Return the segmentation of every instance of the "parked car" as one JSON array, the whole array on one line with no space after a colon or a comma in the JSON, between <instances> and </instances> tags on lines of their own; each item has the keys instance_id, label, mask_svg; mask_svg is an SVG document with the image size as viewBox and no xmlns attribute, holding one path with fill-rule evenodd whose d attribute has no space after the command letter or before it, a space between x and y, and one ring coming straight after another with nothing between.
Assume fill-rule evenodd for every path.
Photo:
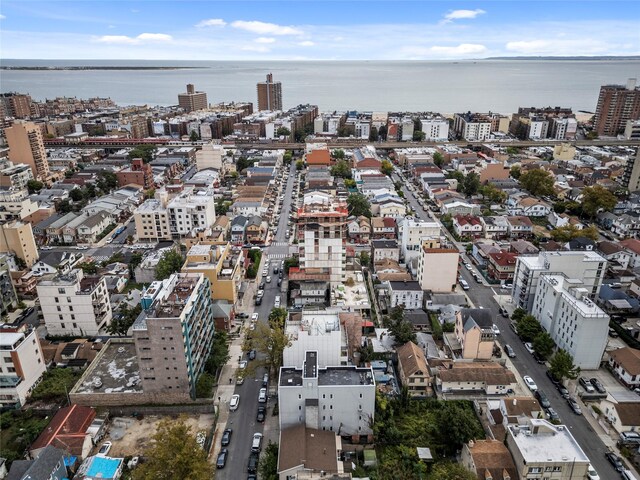
<instances>
[{"instance_id":1,"label":"parked car","mask_svg":"<svg viewBox=\"0 0 640 480\"><path fill-rule=\"evenodd\" d=\"M236 318L241 319L245 319L249 318L249 315L245 313L237 313L236 316Z\"/></svg>"},{"instance_id":2,"label":"parked car","mask_svg":"<svg viewBox=\"0 0 640 480\"><path fill-rule=\"evenodd\" d=\"M600 480L600 478L596 471L591 464L589 464L587 470L587 479L590 480Z\"/></svg>"},{"instance_id":3,"label":"parked car","mask_svg":"<svg viewBox=\"0 0 640 480\"><path fill-rule=\"evenodd\" d=\"M260 433L255 433L253 436L251 450L253 452L259 452L261 451L261 447L263 435Z\"/></svg>"},{"instance_id":4,"label":"parked car","mask_svg":"<svg viewBox=\"0 0 640 480\"><path fill-rule=\"evenodd\" d=\"M264 290L266 286L266 285L265 281L262 281L259 285L258 290Z\"/></svg>"},{"instance_id":5,"label":"parked car","mask_svg":"<svg viewBox=\"0 0 640 480\"><path fill-rule=\"evenodd\" d=\"M464 267L469 271L473 270L472 269L472 268L471 264L467 263L464 263Z\"/></svg>"},{"instance_id":6,"label":"parked car","mask_svg":"<svg viewBox=\"0 0 640 480\"><path fill-rule=\"evenodd\" d=\"M515 352L511 346L507 344L504 345L504 350L508 357L511 358L515 358L516 356Z\"/></svg>"},{"instance_id":7,"label":"parked car","mask_svg":"<svg viewBox=\"0 0 640 480\"><path fill-rule=\"evenodd\" d=\"M638 478L631 470L625 469L621 472L620 472L623 479L624 480L638 480Z\"/></svg>"},{"instance_id":8,"label":"parked car","mask_svg":"<svg viewBox=\"0 0 640 480\"><path fill-rule=\"evenodd\" d=\"M535 396L538 400L541 406L546 409L551 407L549 400L543 391L542 390L538 390L536 391L535 392Z\"/></svg>"},{"instance_id":9,"label":"parked car","mask_svg":"<svg viewBox=\"0 0 640 480\"><path fill-rule=\"evenodd\" d=\"M255 306L257 306L261 305L262 301L262 297L257 297L254 303Z\"/></svg>"},{"instance_id":10,"label":"parked car","mask_svg":"<svg viewBox=\"0 0 640 480\"><path fill-rule=\"evenodd\" d=\"M266 413L266 407L262 406L259 406L258 409L256 419L257 422L262 423L265 421Z\"/></svg>"},{"instance_id":11,"label":"parked car","mask_svg":"<svg viewBox=\"0 0 640 480\"><path fill-rule=\"evenodd\" d=\"M578 404L576 399L570 396L567 399L568 404L575 414L580 415L582 415L582 412Z\"/></svg>"},{"instance_id":12,"label":"parked car","mask_svg":"<svg viewBox=\"0 0 640 480\"><path fill-rule=\"evenodd\" d=\"M254 360L256 357L256 350L253 349L248 352L248 356L249 360Z\"/></svg>"},{"instance_id":13,"label":"parked car","mask_svg":"<svg viewBox=\"0 0 640 480\"><path fill-rule=\"evenodd\" d=\"M560 422L560 418L556 411L552 408L550 407L546 409L546 412L549 420L553 422Z\"/></svg>"},{"instance_id":14,"label":"parked car","mask_svg":"<svg viewBox=\"0 0 640 480\"><path fill-rule=\"evenodd\" d=\"M225 467L227 459L228 453L228 449L223 447L218 455L216 463L216 467L217 469L221 469Z\"/></svg>"},{"instance_id":15,"label":"parked car","mask_svg":"<svg viewBox=\"0 0 640 480\"><path fill-rule=\"evenodd\" d=\"M232 411L236 411L238 408L240 399L240 395L238 394L234 394L231 398L229 405L229 409Z\"/></svg>"},{"instance_id":16,"label":"parked car","mask_svg":"<svg viewBox=\"0 0 640 480\"><path fill-rule=\"evenodd\" d=\"M252 322L257 322L259 318L259 314L256 312L252 314L251 319Z\"/></svg>"},{"instance_id":17,"label":"parked car","mask_svg":"<svg viewBox=\"0 0 640 480\"><path fill-rule=\"evenodd\" d=\"M271 283L271 276L267 276L266 278L266 282L269 283Z\"/></svg>"},{"instance_id":18,"label":"parked car","mask_svg":"<svg viewBox=\"0 0 640 480\"><path fill-rule=\"evenodd\" d=\"M640 445L640 433L633 431L626 431L620 433L620 443L623 444Z\"/></svg>"},{"instance_id":19,"label":"parked car","mask_svg":"<svg viewBox=\"0 0 640 480\"><path fill-rule=\"evenodd\" d=\"M267 373L266 372L263 376L263 378L262 387L265 388L268 386L269 378L269 374Z\"/></svg>"},{"instance_id":20,"label":"parked car","mask_svg":"<svg viewBox=\"0 0 640 480\"><path fill-rule=\"evenodd\" d=\"M504 318L509 318L509 316L508 312L505 307L500 307L500 315Z\"/></svg>"},{"instance_id":21,"label":"parked car","mask_svg":"<svg viewBox=\"0 0 640 480\"><path fill-rule=\"evenodd\" d=\"M221 446L225 447L229 445L230 443L232 433L232 429L228 428L226 429L225 429L221 438Z\"/></svg>"},{"instance_id":22,"label":"parked car","mask_svg":"<svg viewBox=\"0 0 640 480\"><path fill-rule=\"evenodd\" d=\"M534 351L533 354L532 354L535 360L538 364L544 364L546 363L546 359L540 354L539 353Z\"/></svg>"},{"instance_id":23,"label":"parked car","mask_svg":"<svg viewBox=\"0 0 640 480\"><path fill-rule=\"evenodd\" d=\"M562 397L566 399L570 397L569 392L562 384L559 384L557 387L558 391Z\"/></svg>"},{"instance_id":24,"label":"parked car","mask_svg":"<svg viewBox=\"0 0 640 480\"><path fill-rule=\"evenodd\" d=\"M469 290L469 285L464 279L460 279L459 282L459 283L463 290Z\"/></svg>"},{"instance_id":25,"label":"parked car","mask_svg":"<svg viewBox=\"0 0 640 480\"><path fill-rule=\"evenodd\" d=\"M97 455L102 456L106 456L110 450L112 446L112 442L108 441L104 443L103 443L98 452Z\"/></svg>"},{"instance_id":26,"label":"parked car","mask_svg":"<svg viewBox=\"0 0 640 480\"><path fill-rule=\"evenodd\" d=\"M251 453L249 458L248 461L247 469L248 473L257 473L257 469L259 458L259 454L255 453Z\"/></svg>"},{"instance_id":27,"label":"parked car","mask_svg":"<svg viewBox=\"0 0 640 480\"><path fill-rule=\"evenodd\" d=\"M590 382L598 393L604 394L606 393L606 389L598 379L594 377L590 379Z\"/></svg>"},{"instance_id":28,"label":"parked car","mask_svg":"<svg viewBox=\"0 0 640 480\"><path fill-rule=\"evenodd\" d=\"M546 373L547 376L554 385L554 386L558 387L561 383L553 374L551 371L552 370L547 370Z\"/></svg>"},{"instance_id":29,"label":"parked car","mask_svg":"<svg viewBox=\"0 0 640 480\"><path fill-rule=\"evenodd\" d=\"M500 335L500 331L497 325L495 324L493 324L492 327L492 329L495 335Z\"/></svg>"},{"instance_id":30,"label":"parked car","mask_svg":"<svg viewBox=\"0 0 640 480\"><path fill-rule=\"evenodd\" d=\"M605 455L607 459L613 466L616 470L616 471L621 472L626 469L620 457L618 457L615 453L611 452L607 452Z\"/></svg>"},{"instance_id":31,"label":"parked car","mask_svg":"<svg viewBox=\"0 0 640 480\"><path fill-rule=\"evenodd\" d=\"M595 393L595 390L593 386L589 380L585 377L580 377L579 380L579 384L583 387L587 394L588 393Z\"/></svg>"},{"instance_id":32,"label":"parked car","mask_svg":"<svg viewBox=\"0 0 640 480\"><path fill-rule=\"evenodd\" d=\"M535 392L538 388L536 384L533 379L529 376L525 376L524 375L523 380L529 389L533 392Z\"/></svg>"},{"instance_id":33,"label":"parked car","mask_svg":"<svg viewBox=\"0 0 640 480\"><path fill-rule=\"evenodd\" d=\"M281 286L282 282L282 278L279 278L277 282L277 286Z\"/></svg>"},{"instance_id":34,"label":"parked car","mask_svg":"<svg viewBox=\"0 0 640 480\"><path fill-rule=\"evenodd\" d=\"M529 353L533 355L534 351L533 345L531 342L528 342L524 343L525 348Z\"/></svg>"},{"instance_id":35,"label":"parked car","mask_svg":"<svg viewBox=\"0 0 640 480\"><path fill-rule=\"evenodd\" d=\"M265 388L261 388L259 392L258 402L261 403L266 403L267 401L267 389Z\"/></svg>"}]
</instances>

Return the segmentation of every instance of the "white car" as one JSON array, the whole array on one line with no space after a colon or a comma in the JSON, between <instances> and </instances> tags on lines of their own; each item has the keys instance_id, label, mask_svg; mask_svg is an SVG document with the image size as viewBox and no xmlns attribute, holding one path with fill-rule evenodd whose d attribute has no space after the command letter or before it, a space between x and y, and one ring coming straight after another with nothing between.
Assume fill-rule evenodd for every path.
<instances>
[{"instance_id":1,"label":"white car","mask_svg":"<svg viewBox=\"0 0 640 480\"><path fill-rule=\"evenodd\" d=\"M110 450L112 446L112 442L108 441L101 446L97 454L97 455L102 456L106 456Z\"/></svg>"},{"instance_id":2,"label":"white car","mask_svg":"<svg viewBox=\"0 0 640 480\"><path fill-rule=\"evenodd\" d=\"M251 317L251 322L257 322L258 318L259 320L259 315L256 311L256 313L253 313Z\"/></svg>"},{"instance_id":3,"label":"white car","mask_svg":"<svg viewBox=\"0 0 640 480\"><path fill-rule=\"evenodd\" d=\"M275 308L279 308L281 303L281 298L280 296L276 296L275 298L274 305Z\"/></svg>"},{"instance_id":4,"label":"white car","mask_svg":"<svg viewBox=\"0 0 640 480\"><path fill-rule=\"evenodd\" d=\"M467 263L464 264L464 265L467 270L471 271L472 269L472 268L471 264Z\"/></svg>"},{"instance_id":5,"label":"white car","mask_svg":"<svg viewBox=\"0 0 640 480\"><path fill-rule=\"evenodd\" d=\"M267 276L266 278L266 282L269 283L271 283L271 276Z\"/></svg>"},{"instance_id":6,"label":"white car","mask_svg":"<svg viewBox=\"0 0 640 480\"><path fill-rule=\"evenodd\" d=\"M529 353L533 355L534 351L535 351L532 343L531 342L527 342L525 343L524 344L525 348Z\"/></svg>"},{"instance_id":7,"label":"white car","mask_svg":"<svg viewBox=\"0 0 640 480\"><path fill-rule=\"evenodd\" d=\"M240 396L239 394L234 394L231 398L229 405L230 412L231 411L235 411L237 410L239 406Z\"/></svg>"},{"instance_id":8,"label":"white car","mask_svg":"<svg viewBox=\"0 0 640 480\"><path fill-rule=\"evenodd\" d=\"M268 268L264 268L262 272L262 276L267 276L268 274Z\"/></svg>"},{"instance_id":9,"label":"white car","mask_svg":"<svg viewBox=\"0 0 640 480\"><path fill-rule=\"evenodd\" d=\"M493 324L492 329L495 335L500 335L500 331L497 325Z\"/></svg>"},{"instance_id":10,"label":"white car","mask_svg":"<svg viewBox=\"0 0 640 480\"><path fill-rule=\"evenodd\" d=\"M75 247L76 250L88 250L89 247L80 245Z\"/></svg>"},{"instance_id":11,"label":"white car","mask_svg":"<svg viewBox=\"0 0 640 480\"><path fill-rule=\"evenodd\" d=\"M590 480L600 480L600 476L598 475L596 471L591 464L588 465L587 474L587 478Z\"/></svg>"},{"instance_id":12,"label":"white car","mask_svg":"<svg viewBox=\"0 0 640 480\"><path fill-rule=\"evenodd\" d=\"M39 250L47 251L49 250L53 250L53 247L49 246L43 246L39 248L41 249Z\"/></svg>"},{"instance_id":13,"label":"white car","mask_svg":"<svg viewBox=\"0 0 640 480\"><path fill-rule=\"evenodd\" d=\"M529 389L533 392L537 391L538 389L537 385L536 384L530 376L525 376L524 375L523 380Z\"/></svg>"},{"instance_id":14,"label":"white car","mask_svg":"<svg viewBox=\"0 0 640 480\"><path fill-rule=\"evenodd\" d=\"M267 401L267 389L265 388L261 388L259 392L259 396L258 401L260 403L266 403Z\"/></svg>"}]
</instances>

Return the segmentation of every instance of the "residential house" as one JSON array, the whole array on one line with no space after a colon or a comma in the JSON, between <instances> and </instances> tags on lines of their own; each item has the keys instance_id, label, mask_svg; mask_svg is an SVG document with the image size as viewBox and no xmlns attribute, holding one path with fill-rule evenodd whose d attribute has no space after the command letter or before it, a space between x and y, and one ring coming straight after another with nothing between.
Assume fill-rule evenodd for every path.
<instances>
[{"instance_id":1,"label":"residential house","mask_svg":"<svg viewBox=\"0 0 640 480\"><path fill-rule=\"evenodd\" d=\"M637 215L633 215L626 213L619 216L614 220L612 224L611 231L615 234L621 237L626 237L635 238L640 235L640 219Z\"/></svg>"},{"instance_id":2,"label":"residential house","mask_svg":"<svg viewBox=\"0 0 640 480\"><path fill-rule=\"evenodd\" d=\"M515 216L509 216L506 218L508 227L508 233L511 238L525 238L533 236L533 224L531 220L526 216L520 215Z\"/></svg>"},{"instance_id":3,"label":"residential house","mask_svg":"<svg viewBox=\"0 0 640 480\"><path fill-rule=\"evenodd\" d=\"M630 256L629 267L635 270L638 267L640 267L640 239L626 239L619 242L620 245L623 246Z\"/></svg>"},{"instance_id":4,"label":"residential house","mask_svg":"<svg viewBox=\"0 0 640 480\"><path fill-rule=\"evenodd\" d=\"M540 251L537 247L530 242L525 240L520 239L518 240L514 240L509 243L509 251L510 251L518 255L532 254L536 254Z\"/></svg>"},{"instance_id":5,"label":"residential house","mask_svg":"<svg viewBox=\"0 0 640 480\"><path fill-rule=\"evenodd\" d=\"M460 462L469 471L476 475L478 480L518 480L516 469L511 454L503 442L494 439L484 440L480 440L471 440L467 443L463 445Z\"/></svg>"},{"instance_id":6,"label":"residential house","mask_svg":"<svg viewBox=\"0 0 640 480\"><path fill-rule=\"evenodd\" d=\"M374 271L377 277L381 282L388 281L411 281L412 279L411 275L405 268L401 267L397 261L386 258L382 260L374 263Z\"/></svg>"},{"instance_id":7,"label":"residential house","mask_svg":"<svg viewBox=\"0 0 640 480\"><path fill-rule=\"evenodd\" d=\"M255 215L253 215L248 217L245 230L246 234L246 239L247 243L258 244L264 244L266 240L266 222L263 222L262 218Z\"/></svg>"},{"instance_id":8,"label":"residential house","mask_svg":"<svg viewBox=\"0 0 640 480\"><path fill-rule=\"evenodd\" d=\"M412 342L408 342L397 348L398 370L400 380L403 386L407 387L410 395L415 396L429 397L433 395L432 379L423 350L419 346Z\"/></svg>"},{"instance_id":9,"label":"residential house","mask_svg":"<svg viewBox=\"0 0 640 480\"><path fill-rule=\"evenodd\" d=\"M230 225L230 218L225 215L219 215L216 219L212 227L212 237L217 239L226 240L229 233Z\"/></svg>"},{"instance_id":10,"label":"residential house","mask_svg":"<svg viewBox=\"0 0 640 480\"><path fill-rule=\"evenodd\" d=\"M464 393L476 394L483 391L486 395L506 395L509 390L516 390L517 380L515 374L504 366L496 362L480 362L429 360L429 365L433 364L438 366L436 372L439 389L443 394L453 393L457 394Z\"/></svg>"},{"instance_id":11,"label":"residential house","mask_svg":"<svg viewBox=\"0 0 640 480\"><path fill-rule=\"evenodd\" d=\"M99 235L103 233L109 226L114 223L113 217L108 212L99 212L89 217L79 224L76 229L77 241L80 243L93 243L97 241Z\"/></svg>"},{"instance_id":12,"label":"residential house","mask_svg":"<svg viewBox=\"0 0 640 480\"><path fill-rule=\"evenodd\" d=\"M69 476L66 465L65 454L67 451L64 447L56 448L52 446L45 446L34 459L28 460L15 460L12 464L6 480L35 480L39 479L54 480L67 480Z\"/></svg>"},{"instance_id":13,"label":"residential house","mask_svg":"<svg viewBox=\"0 0 640 480\"><path fill-rule=\"evenodd\" d=\"M455 199L445 200L440 202L440 212L444 215L478 215L480 212L480 206L468 202Z\"/></svg>"},{"instance_id":14,"label":"residential house","mask_svg":"<svg viewBox=\"0 0 640 480\"><path fill-rule=\"evenodd\" d=\"M626 270L628 267L631 260L631 255L623 246L616 242L606 240L598 243L597 246L597 252L601 254L607 261L607 266L612 269L617 270Z\"/></svg>"},{"instance_id":15,"label":"residential house","mask_svg":"<svg viewBox=\"0 0 640 480\"><path fill-rule=\"evenodd\" d=\"M510 281L514 278L517 259L518 255L510 252L501 251L488 254L488 266L487 271L489 276L495 280Z\"/></svg>"},{"instance_id":16,"label":"residential house","mask_svg":"<svg viewBox=\"0 0 640 480\"><path fill-rule=\"evenodd\" d=\"M499 410L503 425L506 429L510 425L517 425L526 424L527 420L533 418L544 418L544 412L537 399L527 396L517 396L500 399Z\"/></svg>"},{"instance_id":17,"label":"residential house","mask_svg":"<svg viewBox=\"0 0 640 480\"><path fill-rule=\"evenodd\" d=\"M636 431L640 430L640 400L633 399L631 392L623 391L619 392L614 390L609 392L606 398L600 401L599 408L606 419L608 424L612 426L617 433Z\"/></svg>"},{"instance_id":18,"label":"residential house","mask_svg":"<svg viewBox=\"0 0 640 480\"><path fill-rule=\"evenodd\" d=\"M528 196L511 196L507 201L507 213L512 216L521 215L531 217L547 217L551 211L551 206L547 203L537 198Z\"/></svg>"},{"instance_id":19,"label":"residential house","mask_svg":"<svg viewBox=\"0 0 640 480\"><path fill-rule=\"evenodd\" d=\"M407 211L405 206L403 202L390 198L377 203L371 205L374 210L376 206L377 214L384 218L390 217L391 218L400 218L405 216Z\"/></svg>"},{"instance_id":20,"label":"residential house","mask_svg":"<svg viewBox=\"0 0 640 480\"><path fill-rule=\"evenodd\" d=\"M32 270L37 277L50 274L68 274L76 265L84 260L85 256L81 253L61 251L57 251L45 252L35 264L32 268Z\"/></svg>"},{"instance_id":21,"label":"residential house","mask_svg":"<svg viewBox=\"0 0 640 480\"><path fill-rule=\"evenodd\" d=\"M493 324L493 318L490 311L482 309L462 309L456 313L456 319L454 332L455 336L461 347L460 356L465 359L490 360L492 356L495 339L495 334L492 328Z\"/></svg>"},{"instance_id":22,"label":"residential house","mask_svg":"<svg viewBox=\"0 0 640 480\"><path fill-rule=\"evenodd\" d=\"M347 226L348 235L350 240L355 243L362 244L370 243L369 242L371 234L371 229L370 222L368 218L364 216L360 216L356 218L352 217Z\"/></svg>"},{"instance_id":23,"label":"residential house","mask_svg":"<svg viewBox=\"0 0 640 480\"><path fill-rule=\"evenodd\" d=\"M629 347L623 347L609 352L609 367L613 374L626 386L635 388L640 386L640 350Z\"/></svg>"},{"instance_id":24,"label":"residential house","mask_svg":"<svg viewBox=\"0 0 640 480\"><path fill-rule=\"evenodd\" d=\"M482 234L482 223L478 217L467 215L457 215L453 217L453 227L455 232L459 237L464 238L464 237L479 238Z\"/></svg>"},{"instance_id":25,"label":"residential house","mask_svg":"<svg viewBox=\"0 0 640 480\"><path fill-rule=\"evenodd\" d=\"M88 456L93 446L92 436L88 431L94 420L96 413L94 408L73 404L57 411L47 426L31 445L29 452L32 457L37 457L46 447L51 446L61 449L67 453L84 459Z\"/></svg>"},{"instance_id":26,"label":"residential house","mask_svg":"<svg viewBox=\"0 0 640 480\"><path fill-rule=\"evenodd\" d=\"M399 251L398 242L395 240L385 240L382 239L378 240L371 240L372 255L373 261L376 262L380 261L386 258L397 261L399 261Z\"/></svg>"},{"instance_id":27,"label":"residential house","mask_svg":"<svg viewBox=\"0 0 640 480\"><path fill-rule=\"evenodd\" d=\"M509 225L505 216L483 216L479 218L484 232L484 237L488 239L500 239L504 238L508 235L508 231Z\"/></svg>"},{"instance_id":28,"label":"residential house","mask_svg":"<svg viewBox=\"0 0 640 480\"><path fill-rule=\"evenodd\" d=\"M387 217L383 218L379 217L371 217L372 235L372 239L397 239L396 220L393 218Z\"/></svg>"},{"instance_id":29,"label":"residential house","mask_svg":"<svg viewBox=\"0 0 640 480\"><path fill-rule=\"evenodd\" d=\"M242 215L238 215L231 220L230 233L230 239L232 244L237 245L241 245L245 244L246 236L246 230L248 222L248 218Z\"/></svg>"},{"instance_id":30,"label":"residential house","mask_svg":"<svg viewBox=\"0 0 640 480\"><path fill-rule=\"evenodd\" d=\"M389 310L398 306L403 306L403 308L412 310L422 308L423 302L423 295L424 293L421 288L419 282L415 281L388 281L382 284L382 290L386 291L385 295L387 302L387 309Z\"/></svg>"}]
</instances>

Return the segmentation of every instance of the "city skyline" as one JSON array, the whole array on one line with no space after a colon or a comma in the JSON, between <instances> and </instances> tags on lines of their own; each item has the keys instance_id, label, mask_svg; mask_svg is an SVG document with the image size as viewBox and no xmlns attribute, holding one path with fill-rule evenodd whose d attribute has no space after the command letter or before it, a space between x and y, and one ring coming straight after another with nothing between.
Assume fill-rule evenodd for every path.
<instances>
[{"instance_id":1,"label":"city skyline","mask_svg":"<svg viewBox=\"0 0 640 480\"><path fill-rule=\"evenodd\" d=\"M566 2L560 5L550 2L430 2L408 1L394 3L394 8L374 8L377 2L218 2L180 2L180 8L169 2L116 2L117 8L101 11L96 2L23 2L3 1L0 20L0 58L20 59L279 60L426 60L475 59L499 56L597 56L640 54L640 43L637 32L640 5L633 2Z\"/></svg>"}]
</instances>

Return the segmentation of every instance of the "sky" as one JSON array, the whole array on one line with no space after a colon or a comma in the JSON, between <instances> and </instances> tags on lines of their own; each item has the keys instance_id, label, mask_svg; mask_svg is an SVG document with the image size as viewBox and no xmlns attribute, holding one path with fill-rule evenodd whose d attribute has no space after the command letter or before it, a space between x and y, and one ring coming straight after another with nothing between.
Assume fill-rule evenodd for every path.
<instances>
[{"instance_id":1,"label":"sky","mask_svg":"<svg viewBox=\"0 0 640 480\"><path fill-rule=\"evenodd\" d=\"M101 0L63 1L1 0L0 5L0 59L79 59L212 60L432 60L473 59L500 56L561 56L640 55L640 1L551 0L439 1L420 0L406 1L384 0L267 1L208 1Z\"/></svg>"}]
</instances>

